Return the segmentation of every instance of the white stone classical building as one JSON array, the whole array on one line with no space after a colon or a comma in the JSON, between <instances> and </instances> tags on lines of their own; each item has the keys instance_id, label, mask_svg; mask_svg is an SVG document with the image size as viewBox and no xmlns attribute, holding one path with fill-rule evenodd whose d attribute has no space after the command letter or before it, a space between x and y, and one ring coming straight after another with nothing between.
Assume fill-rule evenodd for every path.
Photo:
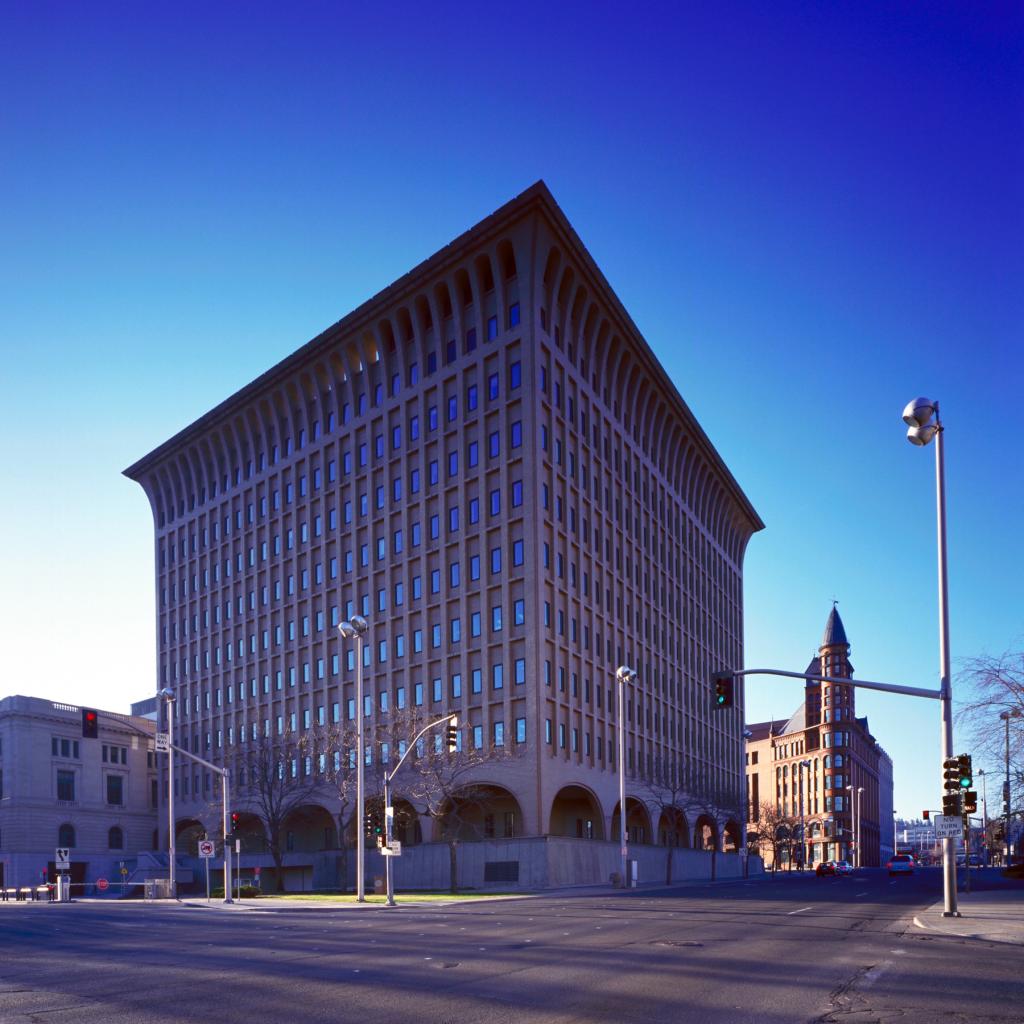
<instances>
[{"instance_id":1,"label":"white stone classical building","mask_svg":"<svg viewBox=\"0 0 1024 1024\"><path fill-rule=\"evenodd\" d=\"M153 721L100 710L97 738L83 738L81 707L16 695L0 699L0 881L6 886L38 884L46 871L52 881L56 848L70 847L72 882L91 882L101 877L119 881L121 862L134 874L138 852L156 848L157 774L151 740Z\"/></svg>"}]
</instances>

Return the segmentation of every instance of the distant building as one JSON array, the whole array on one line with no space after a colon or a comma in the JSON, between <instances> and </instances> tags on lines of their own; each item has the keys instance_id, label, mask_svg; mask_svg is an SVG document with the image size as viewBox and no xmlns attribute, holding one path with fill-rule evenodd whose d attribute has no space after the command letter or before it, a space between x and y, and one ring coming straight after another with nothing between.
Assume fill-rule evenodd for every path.
<instances>
[{"instance_id":1,"label":"distant building","mask_svg":"<svg viewBox=\"0 0 1024 1024\"><path fill-rule=\"evenodd\" d=\"M587 880L603 880L618 863L617 665L638 670L626 693L627 826L637 847L671 843L738 854L742 846L742 687L735 708L714 710L708 680L714 667L743 664L743 552L762 522L543 183L538 183L125 470L150 499L154 519L159 688L173 689L175 744L234 771L233 803L243 813L255 806L241 770L248 749L285 731L344 725L362 714L372 737L406 708L433 717L458 712L460 741L466 749L515 751L517 758L478 772L490 795L465 838L555 837L590 842ZM181 758L173 781L179 830L216 829L218 778ZM644 779L667 761L732 803L728 811L664 810L650 798ZM296 879L309 879L307 851L335 863L337 805L328 793L293 828ZM369 620L365 708L356 709L354 652L335 627L358 613ZM395 757L398 741L369 751L368 770L377 776ZM436 838L437 825L423 817L402 841ZM401 815L412 816L399 778L394 799ZM295 767L313 775L323 770L313 762Z\"/></svg>"},{"instance_id":2,"label":"distant building","mask_svg":"<svg viewBox=\"0 0 1024 1024\"><path fill-rule=\"evenodd\" d=\"M158 716L158 698L154 695L131 704L131 715L146 718L156 723Z\"/></svg>"},{"instance_id":3,"label":"distant building","mask_svg":"<svg viewBox=\"0 0 1024 1024\"><path fill-rule=\"evenodd\" d=\"M878 822L879 830L879 864L885 864L897 852L893 801L894 783L892 758L879 746L878 770L879 804Z\"/></svg>"},{"instance_id":4,"label":"distant building","mask_svg":"<svg viewBox=\"0 0 1024 1024\"><path fill-rule=\"evenodd\" d=\"M749 737L746 744L748 817L754 832L766 804L782 819L782 834L794 840L775 844L780 864L804 862L809 866L825 860L855 860L854 808L859 819L862 866L878 866L893 850L892 761L870 733L867 720L855 714L855 687L841 684L821 684L808 679L803 703L790 718L748 725ZM837 607L829 615L819 652L806 669L807 674L851 679L850 647ZM761 852L770 866L774 852L761 843ZM804 845L798 840L802 820L805 833Z\"/></svg>"},{"instance_id":5,"label":"distant building","mask_svg":"<svg viewBox=\"0 0 1024 1024\"><path fill-rule=\"evenodd\" d=\"M7 887L41 882L45 871L53 879L56 848L70 848L72 882L94 881L101 876L118 882L122 861L132 874L139 851L155 849L157 817L157 777L154 753L150 749L153 723L146 719L99 711L99 738L83 738L80 707L27 696L10 696L0 700L0 882Z\"/></svg>"},{"instance_id":6,"label":"distant building","mask_svg":"<svg viewBox=\"0 0 1024 1024\"><path fill-rule=\"evenodd\" d=\"M930 821L898 819L895 823L895 835L898 852L913 854L917 859L927 861L940 858L942 853L942 846L935 836L934 824Z\"/></svg>"}]
</instances>

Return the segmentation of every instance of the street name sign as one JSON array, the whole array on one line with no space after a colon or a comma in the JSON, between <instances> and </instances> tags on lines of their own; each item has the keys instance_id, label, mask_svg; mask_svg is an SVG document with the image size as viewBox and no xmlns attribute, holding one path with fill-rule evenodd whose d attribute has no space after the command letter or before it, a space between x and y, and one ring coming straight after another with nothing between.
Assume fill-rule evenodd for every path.
<instances>
[{"instance_id":1,"label":"street name sign","mask_svg":"<svg viewBox=\"0 0 1024 1024\"><path fill-rule=\"evenodd\" d=\"M955 815L936 815L933 817L936 839L943 839L950 838L955 839L961 837L963 830L963 826L962 817Z\"/></svg>"},{"instance_id":2,"label":"street name sign","mask_svg":"<svg viewBox=\"0 0 1024 1024\"><path fill-rule=\"evenodd\" d=\"M213 857L215 853L215 844L213 841L205 840L201 840L198 844L198 850L200 858L208 859Z\"/></svg>"}]
</instances>

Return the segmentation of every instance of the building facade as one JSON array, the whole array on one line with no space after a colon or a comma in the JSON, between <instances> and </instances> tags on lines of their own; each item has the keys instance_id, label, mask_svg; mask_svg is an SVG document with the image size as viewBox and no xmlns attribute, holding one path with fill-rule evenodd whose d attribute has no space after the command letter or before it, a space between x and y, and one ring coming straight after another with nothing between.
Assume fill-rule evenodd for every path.
<instances>
[{"instance_id":1,"label":"building facade","mask_svg":"<svg viewBox=\"0 0 1024 1024\"><path fill-rule=\"evenodd\" d=\"M855 686L821 683L807 679L804 701L789 719L749 724L746 749L748 818L767 864L812 866L826 860L848 860L866 867L882 865L893 849L892 761L870 733L867 719L856 717ZM806 670L807 674L841 679L854 677L846 631L836 607L831 608L820 648ZM764 818L771 828L757 827ZM860 857L855 856L859 832ZM772 831L778 834L774 842L768 834Z\"/></svg>"},{"instance_id":2,"label":"building facade","mask_svg":"<svg viewBox=\"0 0 1024 1024\"><path fill-rule=\"evenodd\" d=\"M204 758L230 766L246 747L287 730L346 723L362 711L371 736L399 711L460 715L460 742L467 748L515 753L478 774L495 796L486 838L560 836L608 842L618 828L615 667L627 663L638 672L626 695L626 769L631 780L627 818L634 842L742 846L742 798L731 815L685 812L668 831L641 782L659 763L677 762L718 792L742 793L742 692L732 710L712 711L708 673L717 666L743 664L743 551L761 521L543 184L538 183L125 471L145 489L154 513L159 687L175 691L174 740ZM208 773L183 765L174 782L180 821L204 827L218 786ZM356 613L367 617L365 708L354 707L354 654L334 627ZM306 841L327 843L335 807L325 797L321 815ZM374 747L367 772L395 751Z\"/></svg>"},{"instance_id":3,"label":"building facade","mask_svg":"<svg viewBox=\"0 0 1024 1024\"><path fill-rule=\"evenodd\" d=\"M152 745L153 722L110 712L99 712L98 738L83 738L81 708L33 697L10 696L0 700L0 879L6 887L39 884L45 872L52 882L56 848L70 848L72 883L93 882L102 877L118 883L123 864L129 875L135 873L137 852L157 847L157 770Z\"/></svg>"}]
</instances>

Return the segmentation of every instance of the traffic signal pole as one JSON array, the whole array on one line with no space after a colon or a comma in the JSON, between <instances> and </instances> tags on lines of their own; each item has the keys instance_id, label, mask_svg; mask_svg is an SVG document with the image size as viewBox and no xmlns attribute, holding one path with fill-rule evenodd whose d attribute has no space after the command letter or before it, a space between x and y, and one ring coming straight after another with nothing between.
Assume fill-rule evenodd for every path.
<instances>
[{"instance_id":1,"label":"traffic signal pole","mask_svg":"<svg viewBox=\"0 0 1024 1024\"><path fill-rule=\"evenodd\" d=\"M407 746L406 750L392 771L384 771L383 781L384 816L385 828L384 839L386 847L390 850L393 838L394 810L392 804L391 783L406 759L414 749L420 738L430 730L447 723L451 731L458 725L458 715L449 715L429 723L421 729ZM393 881L393 856L389 853L385 854L386 894L386 906L392 907L396 906ZM453 748L449 746L449 753ZM360 822L362 828L364 823Z\"/></svg>"},{"instance_id":2,"label":"traffic signal pole","mask_svg":"<svg viewBox=\"0 0 1024 1024\"><path fill-rule=\"evenodd\" d=\"M754 675L770 675L822 683L838 684L898 694L938 700L941 708L943 764L953 756L953 734L951 690L949 668L948 619L946 598L945 539L945 505L940 458L938 462L939 472L940 597L941 683L939 690L851 678L821 676L769 668L739 669L730 672L735 677ZM953 917L961 916L957 908L955 858L955 839L945 839L943 863L944 916ZM721 673L715 672L713 680Z\"/></svg>"},{"instance_id":3,"label":"traffic signal pole","mask_svg":"<svg viewBox=\"0 0 1024 1024\"><path fill-rule=\"evenodd\" d=\"M229 833L229 770L218 766L185 749L169 743L168 755L170 772L173 766L173 753L177 752L202 765L221 776L222 780L222 829L224 853L224 903L234 903L231 894L232 868L232 852L230 846ZM173 801L173 785L169 789L171 795L169 800ZM171 802L171 812L173 816L173 802Z\"/></svg>"},{"instance_id":4,"label":"traffic signal pole","mask_svg":"<svg viewBox=\"0 0 1024 1024\"><path fill-rule=\"evenodd\" d=\"M940 701L942 724L942 760L953 756L953 715L951 686L946 529L946 512L944 462L944 432L940 425L935 435L936 447L937 525L940 655ZM943 876L944 884L944 917L959 917L956 888L955 839L947 838L944 842Z\"/></svg>"}]
</instances>

